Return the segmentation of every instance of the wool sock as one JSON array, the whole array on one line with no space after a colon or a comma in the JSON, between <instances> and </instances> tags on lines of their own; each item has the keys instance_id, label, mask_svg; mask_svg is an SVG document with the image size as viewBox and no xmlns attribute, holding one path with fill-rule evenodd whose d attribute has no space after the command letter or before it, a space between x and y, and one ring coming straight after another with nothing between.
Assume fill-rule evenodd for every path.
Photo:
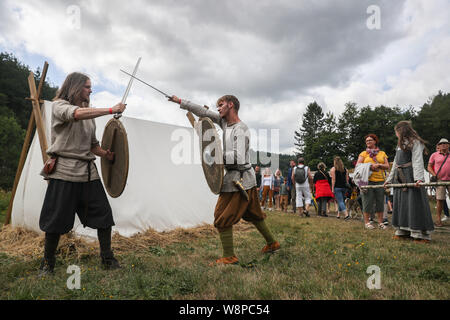
<instances>
[{"instance_id":1,"label":"wool sock","mask_svg":"<svg viewBox=\"0 0 450 320\"><path fill-rule=\"evenodd\" d=\"M57 247L59 242L60 236L60 234L54 233L46 233L45 236L44 258L44 260L48 262L50 265L54 266L55 262L55 255Z\"/></svg>"},{"instance_id":2,"label":"wool sock","mask_svg":"<svg viewBox=\"0 0 450 320\"><path fill-rule=\"evenodd\" d=\"M223 249L223 257L230 257L235 255L234 251L233 242L233 231L232 227L226 229L219 232L220 237Z\"/></svg>"},{"instance_id":3,"label":"wool sock","mask_svg":"<svg viewBox=\"0 0 450 320\"><path fill-rule=\"evenodd\" d=\"M266 241L269 245L275 242L275 240L273 237L273 236L265 223L265 220L263 220L254 222L253 223L257 229L263 236Z\"/></svg>"},{"instance_id":4,"label":"wool sock","mask_svg":"<svg viewBox=\"0 0 450 320\"><path fill-rule=\"evenodd\" d=\"M112 256L111 243L111 227L107 228L101 228L97 229L98 238L100 246L100 254L101 256L106 258L107 257Z\"/></svg>"}]
</instances>

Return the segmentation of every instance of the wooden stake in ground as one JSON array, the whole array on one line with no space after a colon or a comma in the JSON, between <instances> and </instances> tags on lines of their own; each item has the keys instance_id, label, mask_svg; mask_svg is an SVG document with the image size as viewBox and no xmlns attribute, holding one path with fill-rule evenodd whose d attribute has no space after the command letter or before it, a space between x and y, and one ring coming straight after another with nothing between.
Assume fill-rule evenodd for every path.
<instances>
[{"instance_id":1,"label":"wooden stake in ground","mask_svg":"<svg viewBox=\"0 0 450 320\"><path fill-rule=\"evenodd\" d=\"M45 152L47 148L47 143L45 134L45 130L42 119L40 104L44 102L40 98L48 68L48 63L45 62L42 74L40 80L38 89L36 92L36 87L34 79L34 74L31 72L28 78L30 89L30 98L26 98L27 100L31 100L33 105L33 109L31 113L23 146L20 157L18 167L16 173L8 209L6 215L5 225L7 225L11 222L12 207L17 187L27 155L35 123L39 122L38 128L38 132L41 145L41 150L43 150L43 158L44 164L47 159L47 156ZM35 121L37 115L41 120Z\"/></svg>"}]
</instances>

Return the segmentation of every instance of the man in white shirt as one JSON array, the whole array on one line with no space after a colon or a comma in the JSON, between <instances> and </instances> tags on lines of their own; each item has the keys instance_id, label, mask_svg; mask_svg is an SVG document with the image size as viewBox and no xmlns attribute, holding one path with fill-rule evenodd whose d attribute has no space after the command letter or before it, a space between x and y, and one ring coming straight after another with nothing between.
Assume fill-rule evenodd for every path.
<instances>
[{"instance_id":1,"label":"man in white shirt","mask_svg":"<svg viewBox=\"0 0 450 320\"><path fill-rule=\"evenodd\" d=\"M298 160L298 164L292 172L292 181L295 181L296 193L296 208L303 208L303 197L305 202L305 209L302 210L304 215L309 218L309 214L308 212L312 197L311 196L311 187L313 179L309 167L304 164L304 158L300 157ZM297 179L296 178L296 173L298 170Z\"/></svg>"}]
</instances>

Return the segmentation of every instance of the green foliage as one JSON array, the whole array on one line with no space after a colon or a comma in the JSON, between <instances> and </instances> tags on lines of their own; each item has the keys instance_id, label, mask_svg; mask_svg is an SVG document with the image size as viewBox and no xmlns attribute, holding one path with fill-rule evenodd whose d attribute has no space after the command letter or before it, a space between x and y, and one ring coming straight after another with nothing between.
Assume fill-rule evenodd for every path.
<instances>
[{"instance_id":1,"label":"green foliage","mask_svg":"<svg viewBox=\"0 0 450 320\"><path fill-rule=\"evenodd\" d=\"M3 223L4 223L6 212L6 211L8 207L11 196L11 192L6 192L0 189L0 224Z\"/></svg>"},{"instance_id":2,"label":"green foliage","mask_svg":"<svg viewBox=\"0 0 450 320\"><path fill-rule=\"evenodd\" d=\"M29 67L22 64L12 54L4 53L0 53L0 151L0 167L1 171L0 180L0 188L10 189L12 186L23 143L24 133L27 127L32 108L31 103L24 98L29 97L28 77L31 70ZM50 100L55 96L57 88L50 86L46 80L43 86L41 98ZM34 72L37 85L41 73L39 69Z\"/></svg>"},{"instance_id":3,"label":"green foliage","mask_svg":"<svg viewBox=\"0 0 450 320\"><path fill-rule=\"evenodd\" d=\"M303 117L302 125L299 131L295 131L295 145L299 154L307 155L312 157L314 153L312 149L318 140L320 131L323 124L322 122L324 117L324 115L321 107L314 101L314 102L308 105L305 113Z\"/></svg>"},{"instance_id":4,"label":"green foliage","mask_svg":"<svg viewBox=\"0 0 450 320\"><path fill-rule=\"evenodd\" d=\"M21 148L24 138L25 130L21 128L12 111L5 106L0 105L0 150L3 150L0 153L0 170L2 173L0 176L0 188L6 189L9 188L14 180L15 174L17 167L18 160L20 156Z\"/></svg>"},{"instance_id":5,"label":"green foliage","mask_svg":"<svg viewBox=\"0 0 450 320\"><path fill-rule=\"evenodd\" d=\"M328 112L325 116L321 107L314 102L307 106L306 111L303 115L302 120L302 125L299 132L295 132L297 151L304 156L311 168L316 168L318 161L323 161L330 168L333 164L333 157L337 155L341 157L347 167L352 166L353 162L357 160L359 153L365 149L364 138L367 134L374 133L379 137L380 141L379 146L381 150L385 151L389 158L393 160L397 143L397 138L394 132L394 127L400 120L410 120L415 119L416 115L414 110L410 108L403 110L398 107L391 108L384 106L380 106L373 108L369 106L358 108L357 104L353 102L348 102L345 106L344 112L336 119L332 112Z\"/></svg>"},{"instance_id":6,"label":"green foliage","mask_svg":"<svg viewBox=\"0 0 450 320\"><path fill-rule=\"evenodd\" d=\"M328 166L332 166L334 155L339 155L345 160L344 154L343 133L339 131L337 121L333 113L329 112L324 115L321 106L314 102L307 106L305 114L303 116L302 125L299 131L295 131L295 143L298 153L303 155L307 164L314 170L319 162L323 161Z\"/></svg>"},{"instance_id":7,"label":"green foliage","mask_svg":"<svg viewBox=\"0 0 450 320\"><path fill-rule=\"evenodd\" d=\"M429 148L430 154L427 155L427 159L435 150L435 146L441 138L445 138L450 139L450 93L445 94L440 91L440 92L427 103L423 105L422 109L418 112L417 116L413 118L413 126L422 138L426 140L428 143L427 147Z\"/></svg>"}]
</instances>

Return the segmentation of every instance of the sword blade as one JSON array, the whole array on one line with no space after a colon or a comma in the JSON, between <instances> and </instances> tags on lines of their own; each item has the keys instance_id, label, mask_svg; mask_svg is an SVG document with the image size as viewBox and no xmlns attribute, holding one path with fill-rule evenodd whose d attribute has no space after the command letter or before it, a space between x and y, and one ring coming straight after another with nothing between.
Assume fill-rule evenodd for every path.
<instances>
[{"instance_id":1,"label":"sword blade","mask_svg":"<svg viewBox=\"0 0 450 320\"><path fill-rule=\"evenodd\" d=\"M162 91L153 86L142 80L136 77L136 76L129 73L121 69L120 70L120 71L139 81L144 84L148 86L162 94L167 98L168 98L172 97Z\"/></svg>"},{"instance_id":2,"label":"sword blade","mask_svg":"<svg viewBox=\"0 0 450 320\"><path fill-rule=\"evenodd\" d=\"M138 67L140 63L141 59L141 57L140 56L136 64L134 69L133 74L132 74L125 92L121 102L124 104L126 103L126 100L132 85L134 78L135 74L136 75Z\"/></svg>"}]
</instances>

